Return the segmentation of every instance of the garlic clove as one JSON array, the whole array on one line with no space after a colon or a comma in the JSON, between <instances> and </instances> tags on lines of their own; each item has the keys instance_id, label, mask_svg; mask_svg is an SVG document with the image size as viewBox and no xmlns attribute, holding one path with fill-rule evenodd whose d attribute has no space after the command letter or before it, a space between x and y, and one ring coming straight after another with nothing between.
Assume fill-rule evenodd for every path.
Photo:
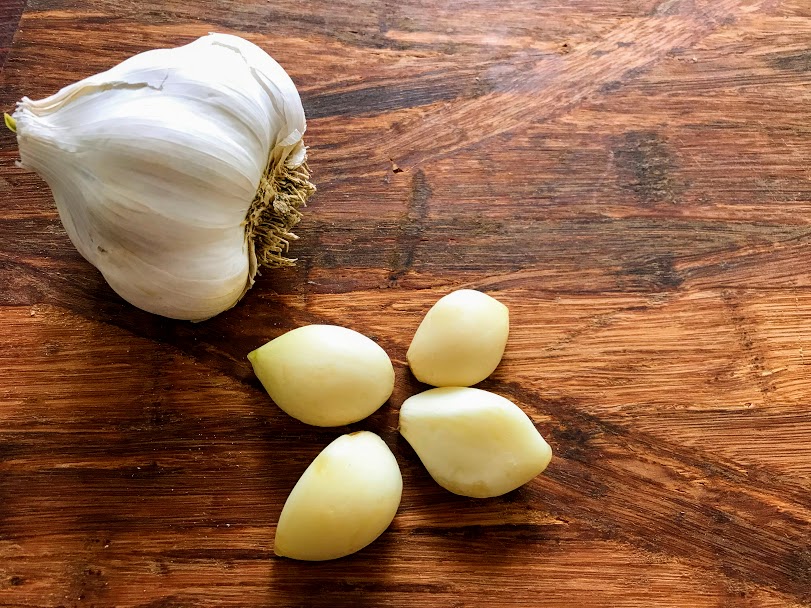
<instances>
[{"instance_id":1,"label":"garlic clove","mask_svg":"<svg viewBox=\"0 0 811 608\"><path fill-rule=\"evenodd\" d=\"M400 432L414 449L431 476L439 485L456 494L479 498L498 496L520 487L544 471L552 458L551 448L535 428L530 419L515 404L501 396L475 388L446 387L432 389L411 397L404 402L400 411Z\"/></svg>"},{"instance_id":2,"label":"garlic clove","mask_svg":"<svg viewBox=\"0 0 811 608\"><path fill-rule=\"evenodd\" d=\"M284 255L301 207L315 188L309 182L302 135L306 129L303 109L294 84L280 66L258 46L233 35L211 34L179 48L151 50L130 58L107 71L79 81L42 100L21 99L14 114L22 166L36 170L50 185L66 232L83 257L98 268L116 292L131 303L150 312L177 319L204 320L234 305L250 287L260 264L274 266L291 264Z\"/></svg>"},{"instance_id":3,"label":"garlic clove","mask_svg":"<svg viewBox=\"0 0 811 608\"><path fill-rule=\"evenodd\" d=\"M339 426L353 423L369 416L388 400L393 391L395 375L390 358L380 346L364 335L343 327L327 325L308 325L289 331L250 353L248 357L257 376L274 402L289 415L305 423L317 426Z\"/></svg>"},{"instance_id":4,"label":"garlic clove","mask_svg":"<svg viewBox=\"0 0 811 608\"><path fill-rule=\"evenodd\" d=\"M274 551L278 555L300 560L317 561L339 558L353 553L368 545L381 535L391 523L400 503L402 492L402 477L396 460L386 444L374 433L364 431L338 437L321 452L305 471L286 500L276 530Z\"/></svg>"},{"instance_id":5,"label":"garlic clove","mask_svg":"<svg viewBox=\"0 0 811 608\"><path fill-rule=\"evenodd\" d=\"M509 313L507 307L490 296L479 291L463 289L455 291L441 298L428 312L418 327L407 353L407 360L414 376L421 382L435 386L469 386L482 381L496 369L504 353L509 333Z\"/></svg>"}]
</instances>

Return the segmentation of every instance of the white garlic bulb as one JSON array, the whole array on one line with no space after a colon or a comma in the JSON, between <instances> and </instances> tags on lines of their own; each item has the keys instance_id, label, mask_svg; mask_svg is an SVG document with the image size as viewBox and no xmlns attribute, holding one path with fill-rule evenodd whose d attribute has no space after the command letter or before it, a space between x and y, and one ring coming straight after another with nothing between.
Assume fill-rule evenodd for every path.
<instances>
[{"instance_id":1,"label":"white garlic bulb","mask_svg":"<svg viewBox=\"0 0 811 608\"><path fill-rule=\"evenodd\" d=\"M85 79L37 102L23 97L8 124L16 129L22 166L37 171L50 185L63 225L77 250L100 271L114 290L127 301L149 312L177 319L205 320L233 306L252 285L259 265L277 266L293 263L283 256L300 214L298 208L315 189L309 181L304 143L305 115L296 87L281 66L259 47L234 35L211 34L179 48L153 50L133 56L110 70Z\"/></svg>"}]
</instances>

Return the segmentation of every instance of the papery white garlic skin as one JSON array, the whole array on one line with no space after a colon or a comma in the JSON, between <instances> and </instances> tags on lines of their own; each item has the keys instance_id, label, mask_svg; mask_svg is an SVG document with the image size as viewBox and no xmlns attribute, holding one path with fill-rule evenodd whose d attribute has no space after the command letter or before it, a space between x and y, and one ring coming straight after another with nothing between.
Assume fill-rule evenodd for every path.
<instances>
[{"instance_id":1,"label":"papery white garlic skin","mask_svg":"<svg viewBox=\"0 0 811 608\"><path fill-rule=\"evenodd\" d=\"M274 402L289 415L305 423L317 426L339 426L354 423L369 416L388 400L393 391L395 378L393 366L388 355L377 343L356 331L339 326L314 324L300 327L283 334L250 353L248 357L257 376Z\"/></svg>"},{"instance_id":2,"label":"papery white garlic skin","mask_svg":"<svg viewBox=\"0 0 811 608\"><path fill-rule=\"evenodd\" d=\"M402 477L396 460L386 444L374 433L364 431L341 436L326 447L307 468L286 500L277 526L274 548L276 554L294 559L316 561L340 558L360 550L378 538L391 524L400 503L402 492Z\"/></svg>"},{"instance_id":3,"label":"papery white garlic skin","mask_svg":"<svg viewBox=\"0 0 811 608\"><path fill-rule=\"evenodd\" d=\"M407 353L407 360L414 376L421 382L435 386L470 386L484 380L496 369L504 353L509 333L509 312L505 305L488 295L475 290L461 289L450 293L437 301L424 317L413 338Z\"/></svg>"},{"instance_id":4,"label":"papery white garlic skin","mask_svg":"<svg viewBox=\"0 0 811 608\"><path fill-rule=\"evenodd\" d=\"M400 411L400 432L414 449L429 473L439 485L456 494L479 498L498 496L518 488L545 470L551 460L552 452L550 447L519 407L504 397L480 389L461 387L446 387L432 389L411 397L404 402Z\"/></svg>"},{"instance_id":5,"label":"papery white garlic skin","mask_svg":"<svg viewBox=\"0 0 811 608\"><path fill-rule=\"evenodd\" d=\"M179 48L151 50L132 57L111 69L71 85L40 101L23 98L14 113L22 166L36 171L49 183L64 227L79 252L100 271L114 290L126 300L144 310L176 319L203 320L233 306L252 284L258 267L253 242L245 230L246 216L269 163L272 168L293 170L304 165L306 151L301 139L306 127L303 109L294 84L284 70L261 48L235 35L211 34Z\"/></svg>"}]
</instances>

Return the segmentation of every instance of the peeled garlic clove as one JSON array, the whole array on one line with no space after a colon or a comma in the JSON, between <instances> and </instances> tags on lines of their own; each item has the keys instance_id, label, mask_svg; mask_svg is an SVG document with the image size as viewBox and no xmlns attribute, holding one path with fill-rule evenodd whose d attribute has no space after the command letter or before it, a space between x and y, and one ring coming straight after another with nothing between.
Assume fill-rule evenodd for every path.
<instances>
[{"instance_id":1,"label":"peeled garlic clove","mask_svg":"<svg viewBox=\"0 0 811 608\"><path fill-rule=\"evenodd\" d=\"M551 448L535 428L530 419L512 402L496 394L473 388L448 387L432 389L411 397L403 403L400 413L400 432L411 445L430 474L438 484L456 494L479 498L498 496L520 487L545 470L551 459Z\"/></svg>"},{"instance_id":2,"label":"peeled garlic clove","mask_svg":"<svg viewBox=\"0 0 811 608\"><path fill-rule=\"evenodd\" d=\"M289 331L250 353L248 357L257 376L274 402L289 415L305 423L317 426L339 426L356 422L370 415L390 398L394 385L394 370L390 359L382 348L364 335L343 327L327 325L309 325Z\"/></svg>"},{"instance_id":3,"label":"peeled garlic clove","mask_svg":"<svg viewBox=\"0 0 811 608\"><path fill-rule=\"evenodd\" d=\"M374 433L363 431L339 437L325 448L310 465L299 480L285 503L277 526L274 549L277 555L303 560L318 561L339 558L354 553L371 543L387 529L396 514L402 495L402 477L396 460L386 444Z\"/></svg>"},{"instance_id":4,"label":"peeled garlic clove","mask_svg":"<svg viewBox=\"0 0 811 608\"><path fill-rule=\"evenodd\" d=\"M416 332L407 353L407 359L413 374L421 382L436 386L469 386L482 381L496 369L503 355L509 332L509 314L506 306L486 294L473 290L457 290L443 297L429 310Z\"/></svg>"},{"instance_id":5,"label":"peeled garlic clove","mask_svg":"<svg viewBox=\"0 0 811 608\"><path fill-rule=\"evenodd\" d=\"M259 264L275 266L293 263L282 257L300 216L298 209L315 188L309 183L302 137L306 127L303 108L293 82L281 67L259 47L235 35L211 34L179 48L146 51L106 71L77 82L42 100L21 99L10 123L16 130L22 167L36 170L50 185L65 230L80 253L96 267L119 296L147 311L176 319L203 320L233 306L252 285Z\"/></svg>"}]
</instances>

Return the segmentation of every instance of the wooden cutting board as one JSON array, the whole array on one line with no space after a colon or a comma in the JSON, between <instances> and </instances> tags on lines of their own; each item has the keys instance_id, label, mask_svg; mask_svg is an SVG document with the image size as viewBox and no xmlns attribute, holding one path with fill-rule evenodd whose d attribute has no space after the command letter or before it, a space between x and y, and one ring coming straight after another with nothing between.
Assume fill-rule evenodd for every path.
<instances>
[{"instance_id":1,"label":"wooden cutting board","mask_svg":"<svg viewBox=\"0 0 811 608\"><path fill-rule=\"evenodd\" d=\"M294 269L266 272L238 307L204 324L175 322L148 315L122 302L70 245L44 181L14 166L17 143L7 132L0 142L0 607L424 607L811 606L811 4L806 0L450 1L86 0L30 0L15 31L13 3L2 13L14 34L0 84L3 109L25 94L37 99L148 48L179 45L211 31L239 33L271 52L298 83L309 119L307 137L318 192L299 228ZM511 307L512 331L504 363L482 387L511 398L525 410L556 451L547 473L515 492L489 501L459 498L436 486L397 431L397 407L422 388L404 366L406 348L424 312L441 296L460 286L485 290ZM274 527L285 498L312 458L341 432L362 429L379 432L397 456L406 483L401 508L391 530L354 557L322 564L299 563L273 556ZM284 415L263 393L245 358L248 351L291 328L314 322L347 325L376 339L394 360L398 380L391 402L366 421L339 430L310 428Z\"/></svg>"}]
</instances>

